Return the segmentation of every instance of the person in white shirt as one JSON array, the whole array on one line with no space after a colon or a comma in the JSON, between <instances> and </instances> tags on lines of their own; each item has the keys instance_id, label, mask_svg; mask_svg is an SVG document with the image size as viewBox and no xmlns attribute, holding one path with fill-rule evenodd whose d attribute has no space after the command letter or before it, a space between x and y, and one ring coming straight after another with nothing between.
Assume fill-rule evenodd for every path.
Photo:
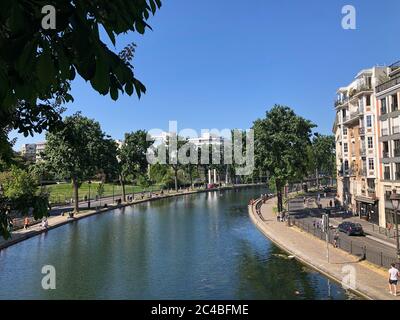
<instances>
[{"instance_id":1,"label":"person in white shirt","mask_svg":"<svg viewBox=\"0 0 400 320\"><path fill-rule=\"evenodd\" d=\"M393 264L392 262L391 267L388 272L389 274L389 292L395 296L397 296L397 288L398 278L400 275L399 271L394 263Z\"/></svg>"}]
</instances>

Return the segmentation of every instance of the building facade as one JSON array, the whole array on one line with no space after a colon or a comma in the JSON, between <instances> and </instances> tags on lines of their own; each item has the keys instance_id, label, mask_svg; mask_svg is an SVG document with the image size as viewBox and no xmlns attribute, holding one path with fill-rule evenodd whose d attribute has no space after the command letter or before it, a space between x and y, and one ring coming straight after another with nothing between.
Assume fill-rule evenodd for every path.
<instances>
[{"instance_id":1,"label":"building facade","mask_svg":"<svg viewBox=\"0 0 400 320\"><path fill-rule=\"evenodd\" d=\"M35 163L40 161L42 160L42 156L44 152L46 143L44 142L39 142L41 143L31 144L24 144L21 149L21 156L27 161Z\"/></svg>"},{"instance_id":2,"label":"building facade","mask_svg":"<svg viewBox=\"0 0 400 320\"><path fill-rule=\"evenodd\" d=\"M386 80L375 88L376 96L376 102L378 107L379 151L379 162L380 182L379 191L380 205L379 209L381 213L381 226L390 228L393 225L394 215L391 202L389 199L393 189L400 193L400 112L399 108L400 92L400 61L388 67Z\"/></svg>"},{"instance_id":3,"label":"building facade","mask_svg":"<svg viewBox=\"0 0 400 320\"><path fill-rule=\"evenodd\" d=\"M352 83L345 87L340 88L337 92L338 96L335 103L336 117L333 131L336 139L336 155L338 172L337 183L337 200L345 207L361 218L376 224L380 223L378 186L379 182L379 156L378 135L379 131L378 124L378 108L374 88L385 74L387 67L375 67L359 72Z\"/></svg>"}]
</instances>

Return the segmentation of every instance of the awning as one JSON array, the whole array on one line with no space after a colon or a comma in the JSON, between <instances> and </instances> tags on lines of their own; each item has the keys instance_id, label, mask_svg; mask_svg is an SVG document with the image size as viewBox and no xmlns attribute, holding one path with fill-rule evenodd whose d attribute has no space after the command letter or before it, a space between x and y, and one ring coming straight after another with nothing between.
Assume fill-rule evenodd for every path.
<instances>
[{"instance_id":1,"label":"awning","mask_svg":"<svg viewBox=\"0 0 400 320\"><path fill-rule=\"evenodd\" d=\"M377 200L378 199L374 199L366 197L360 196L356 196L355 199L356 201L370 204L375 204Z\"/></svg>"}]
</instances>

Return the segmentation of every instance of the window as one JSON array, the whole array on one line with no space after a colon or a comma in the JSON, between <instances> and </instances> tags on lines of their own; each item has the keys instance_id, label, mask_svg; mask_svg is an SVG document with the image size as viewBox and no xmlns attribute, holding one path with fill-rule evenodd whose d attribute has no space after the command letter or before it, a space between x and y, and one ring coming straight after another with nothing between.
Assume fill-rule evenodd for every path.
<instances>
[{"instance_id":1,"label":"window","mask_svg":"<svg viewBox=\"0 0 400 320\"><path fill-rule=\"evenodd\" d=\"M382 144L383 154L383 158L389 158L389 142L385 141L387 142L383 142Z\"/></svg>"},{"instance_id":2,"label":"window","mask_svg":"<svg viewBox=\"0 0 400 320\"><path fill-rule=\"evenodd\" d=\"M387 109L386 98L382 99L381 100L381 114L385 114L387 113Z\"/></svg>"},{"instance_id":3,"label":"window","mask_svg":"<svg viewBox=\"0 0 400 320\"><path fill-rule=\"evenodd\" d=\"M385 166L384 169L384 180L390 180L390 168L389 166Z\"/></svg>"},{"instance_id":4,"label":"window","mask_svg":"<svg viewBox=\"0 0 400 320\"><path fill-rule=\"evenodd\" d=\"M369 170L374 170L374 159L370 158L369 160L368 158L368 164Z\"/></svg>"},{"instance_id":5,"label":"window","mask_svg":"<svg viewBox=\"0 0 400 320\"><path fill-rule=\"evenodd\" d=\"M348 151L348 143L344 143L344 152L347 153Z\"/></svg>"},{"instance_id":6,"label":"window","mask_svg":"<svg viewBox=\"0 0 400 320\"><path fill-rule=\"evenodd\" d=\"M371 149L373 148L373 138L372 137L368 137L368 148Z\"/></svg>"},{"instance_id":7,"label":"window","mask_svg":"<svg viewBox=\"0 0 400 320\"><path fill-rule=\"evenodd\" d=\"M366 106L371 106L371 97L372 96L368 95L366 97Z\"/></svg>"},{"instance_id":8,"label":"window","mask_svg":"<svg viewBox=\"0 0 400 320\"><path fill-rule=\"evenodd\" d=\"M367 127L371 128L372 126L372 115L368 115L366 118Z\"/></svg>"},{"instance_id":9,"label":"window","mask_svg":"<svg viewBox=\"0 0 400 320\"><path fill-rule=\"evenodd\" d=\"M400 157L400 140L396 140L392 141L394 142L394 156L396 157Z\"/></svg>"},{"instance_id":10,"label":"window","mask_svg":"<svg viewBox=\"0 0 400 320\"><path fill-rule=\"evenodd\" d=\"M345 160L344 165L344 169L346 172L349 168L349 165L348 160Z\"/></svg>"},{"instance_id":11,"label":"window","mask_svg":"<svg viewBox=\"0 0 400 320\"><path fill-rule=\"evenodd\" d=\"M343 128L343 135L347 135L348 131L348 129L347 128Z\"/></svg>"},{"instance_id":12,"label":"window","mask_svg":"<svg viewBox=\"0 0 400 320\"><path fill-rule=\"evenodd\" d=\"M399 110L398 109L398 99L397 94L393 94L395 95L392 95L392 112L395 111Z\"/></svg>"},{"instance_id":13,"label":"window","mask_svg":"<svg viewBox=\"0 0 400 320\"><path fill-rule=\"evenodd\" d=\"M400 163L396 163L395 165L396 169L395 176L395 180L398 180L396 181L400 180Z\"/></svg>"}]
</instances>

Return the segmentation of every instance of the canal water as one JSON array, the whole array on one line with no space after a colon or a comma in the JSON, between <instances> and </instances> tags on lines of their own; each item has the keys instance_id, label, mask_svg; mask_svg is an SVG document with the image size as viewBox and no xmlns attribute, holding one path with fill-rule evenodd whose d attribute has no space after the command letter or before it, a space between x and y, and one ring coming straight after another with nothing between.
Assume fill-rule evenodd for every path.
<instances>
[{"instance_id":1,"label":"canal water","mask_svg":"<svg viewBox=\"0 0 400 320\"><path fill-rule=\"evenodd\" d=\"M247 211L247 202L266 190L258 188L252 188L239 191L226 191L184 196L146 203L112 211L78 221L50 231L45 234L29 239L0 252L0 299L6 299L357 299L353 295L344 291L338 284L292 260L263 236L250 221ZM41 284L43 276L41 268L46 265L53 265L56 271L56 290L43 290Z\"/></svg>"}]
</instances>

